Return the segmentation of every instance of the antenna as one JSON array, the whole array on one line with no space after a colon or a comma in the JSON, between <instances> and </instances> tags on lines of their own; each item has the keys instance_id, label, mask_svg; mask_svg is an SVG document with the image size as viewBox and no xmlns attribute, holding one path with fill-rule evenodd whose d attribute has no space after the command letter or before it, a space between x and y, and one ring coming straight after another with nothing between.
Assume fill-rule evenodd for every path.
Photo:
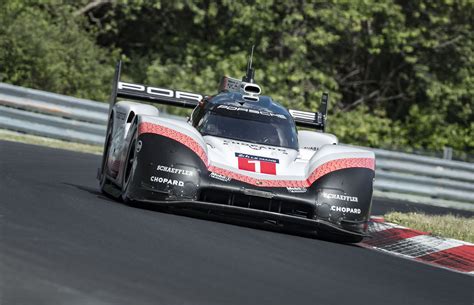
<instances>
[{"instance_id":1,"label":"antenna","mask_svg":"<svg viewBox=\"0 0 474 305\"><path fill-rule=\"evenodd\" d=\"M322 94L321 101L319 112L321 114L322 122L322 132L325 132L326 123L327 113L328 111L329 95L326 91Z\"/></svg>"},{"instance_id":2,"label":"antenna","mask_svg":"<svg viewBox=\"0 0 474 305\"><path fill-rule=\"evenodd\" d=\"M252 45L251 52L250 56L248 61L246 74L242 79L243 82L252 83L254 83L254 74L255 72L253 68L252 67L253 54L255 45Z\"/></svg>"}]
</instances>

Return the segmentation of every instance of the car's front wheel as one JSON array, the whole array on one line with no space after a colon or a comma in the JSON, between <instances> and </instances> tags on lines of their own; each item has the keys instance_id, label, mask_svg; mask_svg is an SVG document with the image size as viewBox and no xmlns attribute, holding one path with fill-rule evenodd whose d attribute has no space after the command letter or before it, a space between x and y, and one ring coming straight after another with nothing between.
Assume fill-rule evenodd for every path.
<instances>
[{"instance_id":1,"label":"car's front wheel","mask_svg":"<svg viewBox=\"0 0 474 305\"><path fill-rule=\"evenodd\" d=\"M123 202L129 204L133 201L130 195L130 185L134 178L134 175L137 164L137 144L138 138L136 125L134 124L130 131L131 137L127 153L125 160L123 171L122 190L122 195L121 195Z\"/></svg>"},{"instance_id":2,"label":"car's front wheel","mask_svg":"<svg viewBox=\"0 0 474 305\"><path fill-rule=\"evenodd\" d=\"M100 170L100 188L103 193L107 195L109 195L107 191L106 192L106 187L110 182L108 178L107 179L108 167L108 162L111 142L112 138L113 124L113 117L112 115L110 119L109 119L107 131L106 138L101 166Z\"/></svg>"}]
</instances>

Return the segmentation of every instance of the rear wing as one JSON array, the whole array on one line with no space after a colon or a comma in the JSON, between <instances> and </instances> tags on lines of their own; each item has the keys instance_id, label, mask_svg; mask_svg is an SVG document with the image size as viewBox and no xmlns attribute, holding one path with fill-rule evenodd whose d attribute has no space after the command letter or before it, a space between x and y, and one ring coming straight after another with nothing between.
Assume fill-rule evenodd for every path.
<instances>
[{"instance_id":1,"label":"rear wing","mask_svg":"<svg viewBox=\"0 0 474 305\"><path fill-rule=\"evenodd\" d=\"M118 60L115 70L109 109L109 116L118 98L123 98L143 101L192 109L196 107L203 98L202 94L181 91L164 88L154 87L139 84L124 82L120 81L122 62ZM323 93L319 112L311 112L288 109L294 119L297 126L312 128L325 132L328 101L329 97L327 93ZM219 88L219 91L236 91L240 90L250 96L258 96L261 91L260 87L256 84L243 82L236 79L224 78Z\"/></svg>"},{"instance_id":2,"label":"rear wing","mask_svg":"<svg viewBox=\"0 0 474 305\"><path fill-rule=\"evenodd\" d=\"M140 84L129 83L120 81L122 62L118 61L117 65L116 65L109 110L109 115L118 98L123 98L137 100L186 108L195 108L203 98L203 95L194 93L169 89L165 88L153 87Z\"/></svg>"},{"instance_id":3,"label":"rear wing","mask_svg":"<svg viewBox=\"0 0 474 305\"><path fill-rule=\"evenodd\" d=\"M296 125L301 127L314 128L323 132L325 131L326 120L327 116L327 109L328 105L329 97L328 93L323 93L321 100L321 103L319 112L311 112L295 110L289 109L289 111L295 121Z\"/></svg>"}]
</instances>

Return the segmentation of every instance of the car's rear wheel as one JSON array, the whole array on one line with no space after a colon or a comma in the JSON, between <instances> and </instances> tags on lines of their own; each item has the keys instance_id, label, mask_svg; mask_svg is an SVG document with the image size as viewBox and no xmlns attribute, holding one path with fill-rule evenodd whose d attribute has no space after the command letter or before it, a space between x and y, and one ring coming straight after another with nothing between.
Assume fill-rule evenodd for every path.
<instances>
[{"instance_id":1,"label":"car's rear wheel","mask_svg":"<svg viewBox=\"0 0 474 305\"><path fill-rule=\"evenodd\" d=\"M130 186L133 179L136 166L137 158L137 137L138 139L136 125L131 126L130 134L132 135L128 148L127 154L125 159L123 176L122 189L122 196L121 194L122 199L125 203L130 204L134 201L132 199L130 196Z\"/></svg>"}]
</instances>

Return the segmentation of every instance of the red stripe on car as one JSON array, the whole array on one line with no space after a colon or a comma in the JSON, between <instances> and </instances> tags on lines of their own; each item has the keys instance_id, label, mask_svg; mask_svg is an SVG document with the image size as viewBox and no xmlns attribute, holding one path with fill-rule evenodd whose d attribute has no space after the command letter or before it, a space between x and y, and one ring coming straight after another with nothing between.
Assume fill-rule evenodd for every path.
<instances>
[{"instance_id":1,"label":"red stripe on car","mask_svg":"<svg viewBox=\"0 0 474 305\"><path fill-rule=\"evenodd\" d=\"M197 154L200 158L207 166L208 162L207 154L204 150L201 145L200 145L193 139L189 136L169 128L156 124L145 122L139 124L138 131L139 135L146 133L158 134L172 139L183 144Z\"/></svg>"}]
</instances>

